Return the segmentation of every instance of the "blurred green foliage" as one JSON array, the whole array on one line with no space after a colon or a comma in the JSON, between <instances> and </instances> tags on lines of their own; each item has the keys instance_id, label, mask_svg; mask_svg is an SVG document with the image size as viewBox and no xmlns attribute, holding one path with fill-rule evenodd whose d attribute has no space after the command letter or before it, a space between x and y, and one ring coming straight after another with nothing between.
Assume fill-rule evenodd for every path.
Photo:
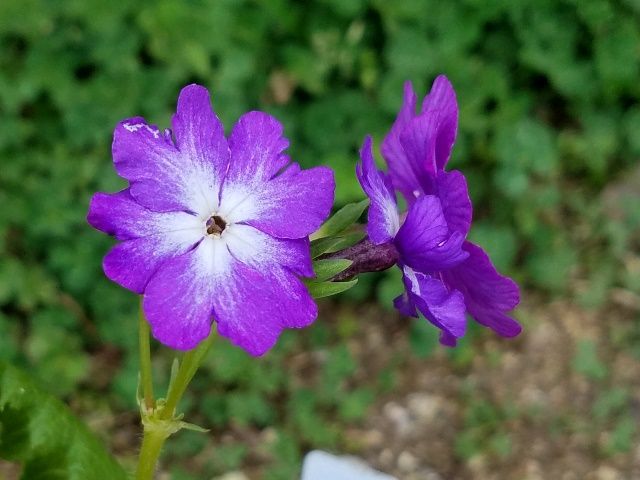
<instances>
[{"instance_id":1,"label":"blurred green foliage","mask_svg":"<svg viewBox=\"0 0 640 480\"><path fill-rule=\"evenodd\" d=\"M484 400L470 398L468 407L464 417L464 427L458 435L455 444L455 451L458 456L464 459L468 459L479 453L487 452L498 457L507 457L511 452L511 442L508 431L509 421L513 420L518 413L512 409L503 410L500 406Z\"/></svg>"},{"instance_id":2,"label":"blurred green foliage","mask_svg":"<svg viewBox=\"0 0 640 480\"><path fill-rule=\"evenodd\" d=\"M0 458L20 462L23 468L21 479L36 479L101 480L106 479L125 480L128 476L119 464L111 457L83 424L58 400L37 388L26 374L0 361Z\"/></svg>"},{"instance_id":3,"label":"blurred green foliage","mask_svg":"<svg viewBox=\"0 0 640 480\"><path fill-rule=\"evenodd\" d=\"M304 3L285 0L161 0L154 2L75 0L2 0L0 8L0 358L31 367L48 389L66 396L83 384L93 388L90 355L110 353L100 345L115 347L117 370L102 388L112 393L114 401L132 405L137 376L135 297L104 279L99 261L113 241L90 229L84 219L92 191L114 191L125 186L112 169L109 146L113 127L119 119L140 114L157 125L168 126L180 87L194 81L211 89L214 107L228 128L247 109L264 109L284 121L292 157L306 166L324 163L336 170L338 206L363 197L354 175L358 146L367 132L381 141L400 105L403 81L411 79L418 92L425 92L436 74L447 73L457 90L460 107L460 130L451 165L467 174L476 211L472 238L487 247L498 266L534 288L562 294L575 274L589 279L583 302L596 304L613 284L640 289L638 271L620 268L640 222L636 209L614 219L603 213L599 194L603 187L630 168L640 153L640 48L640 3L636 0L520 0L439 2L434 0L318 0ZM298 386L281 370L292 337L286 336L276 354L256 364L225 344L201 382L220 392L202 398L202 413L212 425L273 425L284 418L271 408L270 400L285 398L297 415L276 432L278 459L269 478L290 478L302 445L333 445L338 432L318 411L347 422L357 421L373 394L368 389L345 390L343 397ZM322 374L327 383L349 378L354 367L343 346L325 346L335 337L314 327L310 348L329 349ZM361 302L375 292L387 309L401 285L395 272L384 277L365 277L344 297ZM589 377L600 378L603 371L591 345L580 344L575 367ZM482 415L503 416L481 405L464 420L473 427L458 444L460 454L466 458L479 437L474 426ZM425 357L435 348L433 332L418 326L412 329L412 349ZM228 445L218 461L238 463L246 451L239 445ZM451 356L457 365L468 363L473 351L467 342ZM507 451L508 440L499 429L492 433L497 454ZM621 427L611 441L622 445L629 433ZM220 462L212 470L227 468Z\"/></svg>"}]
</instances>

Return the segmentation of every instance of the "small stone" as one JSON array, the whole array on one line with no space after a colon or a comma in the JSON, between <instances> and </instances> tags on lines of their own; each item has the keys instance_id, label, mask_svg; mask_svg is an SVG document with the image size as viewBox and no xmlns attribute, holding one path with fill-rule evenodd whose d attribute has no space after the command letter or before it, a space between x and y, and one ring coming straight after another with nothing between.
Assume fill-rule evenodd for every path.
<instances>
[{"instance_id":1,"label":"small stone","mask_svg":"<svg viewBox=\"0 0 640 480\"><path fill-rule=\"evenodd\" d=\"M303 466L302 475L302 480L351 480L355 479L362 480L398 480L393 477L372 469L359 458L346 456L337 456L321 451L313 451L306 455Z\"/></svg>"},{"instance_id":2,"label":"small stone","mask_svg":"<svg viewBox=\"0 0 640 480\"><path fill-rule=\"evenodd\" d=\"M363 436L363 442L368 448L378 447L384 444L385 440L383 433L377 430L371 430L366 432Z\"/></svg>"},{"instance_id":3,"label":"small stone","mask_svg":"<svg viewBox=\"0 0 640 480\"><path fill-rule=\"evenodd\" d=\"M425 468L415 472L408 474L404 480L443 480L442 476L433 470L429 468Z\"/></svg>"},{"instance_id":4,"label":"small stone","mask_svg":"<svg viewBox=\"0 0 640 480\"><path fill-rule=\"evenodd\" d=\"M414 393L408 396L408 407L411 413L419 419L421 420L430 421L436 417L440 409L440 405L441 403L439 398L433 395L425 393Z\"/></svg>"},{"instance_id":5,"label":"small stone","mask_svg":"<svg viewBox=\"0 0 640 480\"><path fill-rule=\"evenodd\" d=\"M394 402L389 402L384 407L384 413L387 418L392 421L398 433L405 434L411 431L412 427L412 422L408 410Z\"/></svg>"},{"instance_id":6,"label":"small stone","mask_svg":"<svg viewBox=\"0 0 640 480\"><path fill-rule=\"evenodd\" d=\"M394 456L392 450L388 448L386 448L380 453L379 457L380 463L384 465L392 465Z\"/></svg>"},{"instance_id":7,"label":"small stone","mask_svg":"<svg viewBox=\"0 0 640 480\"><path fill-rule=\"evenodd\" d=\"M249 479L244 473L237 471L233 471L235 472L229 472L221 476L216 477L215 476L213 480L249 480Z\"/></svg>"},{"instance_id":8,"label":"small stone","mask_svg":"<svg viewBox=\"0 0 640 480\"><path fill-rule=\"evenodd\" d=\"M611 467L603 465L598 468L596 475L597 480L622 480L623 476L618 471Z\"/></svg>"},{"instance_id":9,"label":"small stone","mask_svg":"<svg viewBox=\"0 0 640 480\"><path fill-rule=\"evenodd\" d=\"M407 473L414 471L418 465L418 459L414 455L407 451L403 451L399 456L397 462L398 468L404 472Z\"/></svg>"}]
</instances>

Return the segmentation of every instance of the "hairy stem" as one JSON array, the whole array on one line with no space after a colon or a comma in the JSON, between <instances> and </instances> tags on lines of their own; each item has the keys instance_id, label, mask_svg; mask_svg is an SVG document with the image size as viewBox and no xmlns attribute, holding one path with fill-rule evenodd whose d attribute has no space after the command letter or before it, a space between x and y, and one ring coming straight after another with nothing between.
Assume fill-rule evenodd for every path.
<instances>
[{"instance_id":1,"label":"hairy stem","mask_svg":"<svg viewBox=\"0 0 640 480\"><path fill-rule=\"evenodd\" d=\"M161 452L162 447L167 437L162 432L156 431L148 431L145 429L141 448L139 456L139 460L136 472L136 480L153 480L157 462Z\"/></svg>"}]
</instances>

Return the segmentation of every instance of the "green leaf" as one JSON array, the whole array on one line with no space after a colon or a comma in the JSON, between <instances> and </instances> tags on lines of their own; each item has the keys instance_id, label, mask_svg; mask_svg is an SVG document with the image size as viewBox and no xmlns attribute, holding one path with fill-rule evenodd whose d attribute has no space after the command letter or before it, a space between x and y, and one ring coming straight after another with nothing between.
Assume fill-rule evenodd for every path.
<instances>
[{"instance_id":1,"label":"green leaf","mask_svg":"<svg viewBox=\"0 0 640 480\"><path fill-rule=\"evenodd\" d=\"M347 269L353 262L347 259L322 259L313 261L313 268L316 276L312 280L312 282L322 282L331 278Z\"/></svg>"},{"instance_id":2,"label":"green leaf","mask_svg":"<svg viewBox=\"0 0 640 480\"><path fill-rule=\"evenodd\" d=\"M315 298L321 298L337 294L345 291L353 287L357 283L357 279L344 282L311 282L307 283L307 287L310 294Z\"/></svg>"},{"instance_id":3,"label":"green leaf","mask_svg":"<svg viewBox=\"0 0 640 480\"><path fill-rule=\"evenodd\" d=\"M11 366L0 362L0 457L12 461L21 463L23 467L22 479L37 478L51 480L79 480L128 479L127 474L113 457L109 455L100 441L91 433L89 429L74 416L65 405L33 384L26 374Z\"/></svg>"},{"instance_id":4,"label":"green leaf","mask_svg":"<svg viewBox=\"0 0 640 480\"><path fill-rule=\"evenodd\" d=\"M615 387L614 388L605 390L599 394L592 408L592 413L594 418L601 421L619 413L624 413L629 405L630 397L631 396L627 388Z\"/></svg>"},{"instance_id":5,"label":"green leaf","mask_svg":"<svg viewBox=\"0 0 640 480\"><path fill-rule=\"evenodd\" d=\"M634 438L636 431L636 426L633 417L629 415L619 419L614 428L609 435L603 449L606 455L612 455L627 452L634 446Z\"/></svg>"},{"instance_id":6,"label":"green leaf","mask_svg":"<svg viewBox=\"0 0 640 480\"><path fill-rule=\"evenodd\" d=\"M574 370L592 380L601 380L607 377L608 371L606 365L599 359L597 351L596 344L590 340L581 340L577 346L577 351L572 362Z\"/></svg>"},{"instance_id":7,"label":"green leaf","mask_svg":"<svg viewBox=\"0 0 640 480\"><path fill-rule=\"evenodd\" d=\"M316 239L333 236L342 233L358 220L366 208L370 200L366 199L359 202L351 203L346 205L336 212L332 217L327 220L313 236L314 239Z\"/></svg>"},{"instance_id":8,"label":"green leaf","mask_svg":"<svg viewBox=\"0 0 640 480\"><path fill-rule=\"evenodd\" d=\"M338 412L343 421L350 422L362 420L366 415L368 409L375 399L375 394L369 389L363 388L341 395L341 399L338 405Z\"/></svg>"},{"instance_id":9,"label":"green leaf","mask_svg":"<svg viewBox=\"0 0 640 480\"><path fill-rule=\"evenodd\" d=\"M311 242L311 250L312 258L314 259L326 253L332 253L352 246L365 237L365 232L353 232L341 236L322 238Z\"/></svg>"}]
</instances>

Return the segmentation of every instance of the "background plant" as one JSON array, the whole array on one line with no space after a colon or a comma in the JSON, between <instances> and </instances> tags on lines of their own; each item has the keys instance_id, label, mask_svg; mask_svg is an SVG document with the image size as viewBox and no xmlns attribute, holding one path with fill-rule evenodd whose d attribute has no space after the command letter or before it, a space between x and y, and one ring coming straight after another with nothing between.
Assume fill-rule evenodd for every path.
<instances>
[{"instance_id":1,"label":"background plant","mask_svg":"<svg viewBox=\"0 0 640 480\"><path fill-rule=\"evenodd\" d=\"M292 156L306 166L323 163L336 170L339 205L364 198L354 176L356 150L367 132L381 138L400 104L403 80L409 79L423 92L437 73L447 73L460 97L460 133L451 162L468 176L477 219L471 236L488 249L497 264L544 298L571 296L587 306L599 306L613 290L640 291L639 242L640 209L633 188L606 194L615 182L633 172L640 150L640 106L640 5L634 0L461 2L363 0L136 2L4 0L0 8L0 358L32 370L44 388L71 401L78 411L106 417L133 407L137 378L136 301L103 277L98 260L111 242L86 226L84 219L90 194L124 186L111 169L109 147L114 124L135 113L166 126L178 88L192 81L208 86L225 124L230 125L243 111L260 108L284 120ZM256 462L264 466L265 478L291 478L302 452L311 447L347 447L341 430L365 417L365 408L395 382L392 368L382 371L379 381L358 383L359 372L347 344L362 320L351 304L375 298L387 307L401 285L394 274L361 277L359 285L345 295L346 304L327 306L324 319L302 339L287 336L275 353L256 363L222 342L197 382L192 405L217 434L251 425L276 438ZM193 468L216 474L246 463L252 448L233 440ZM305 347L326 356L313 383L289 377L287 366ZM576 372L595 382L607 382L595 345L581 344L575 352ZM484 407L471 405L464 421L471 433L458 439L458 453L470 458ZM637 324L632 322L611 333L606 341L625 351L638 351ZM431 356L436 348L432 333L414 324L409 341L419 355ZM176 444L175 457L193 457L208 440L188 432ZM458 369L468 368L478 351L472 339L450 354ZM511 416L507 407L498 405L490 416L501 425ZM626 419L624 407L602 408L604 418ZM500 453L503 427L489 427ZM624 445L624 430L612 448ZM274 409L273 404L288 405L290 409Z\"/></svg>"}]
</instances>

